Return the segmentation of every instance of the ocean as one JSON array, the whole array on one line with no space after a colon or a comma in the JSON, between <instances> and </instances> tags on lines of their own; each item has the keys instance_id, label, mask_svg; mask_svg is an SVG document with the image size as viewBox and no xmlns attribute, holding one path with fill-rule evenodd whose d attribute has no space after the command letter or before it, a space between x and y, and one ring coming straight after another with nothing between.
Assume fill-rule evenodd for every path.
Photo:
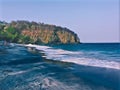
<instances>
[{"instance_id":1,"label":"ocean","mask_svg":"<svg viewBox=\"0 0 120 90\"><path fill-rule=\"evenodd\" d=\"M58 45L34 45L30 44L26 45L15 44L5 45L7 46L0 45L0 90L120 90L120 43L83 43L81 44L68 44L62 45L64 44Z\"/></svg>"}]
</instances>

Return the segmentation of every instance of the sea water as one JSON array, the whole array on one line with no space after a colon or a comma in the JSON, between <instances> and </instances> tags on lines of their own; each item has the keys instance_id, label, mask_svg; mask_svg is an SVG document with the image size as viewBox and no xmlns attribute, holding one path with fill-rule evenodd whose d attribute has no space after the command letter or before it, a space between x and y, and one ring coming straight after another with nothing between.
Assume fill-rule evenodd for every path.
<instances>
[{"instance_id":1,"label":"sea water","mask_svg":"<svg viewBox=\"0 0 120 90\"><path fill-rule=\"evenodd\" d=\"M119 90L120 88L120 44L118 43L86 43L82 44L70 44L62 45L64 44L58 45L49 45L45 46L41 45L34 45L30 44L26 45L21 45L15 44L4 46L0 45L0 90Z\"/></svg>"}]
</instances>

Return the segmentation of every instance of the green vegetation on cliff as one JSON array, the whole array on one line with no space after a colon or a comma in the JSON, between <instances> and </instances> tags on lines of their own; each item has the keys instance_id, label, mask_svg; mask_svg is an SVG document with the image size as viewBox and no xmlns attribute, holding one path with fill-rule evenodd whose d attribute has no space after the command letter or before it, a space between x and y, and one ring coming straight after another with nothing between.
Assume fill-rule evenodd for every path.
<instances>
[{"instance_id":1,"label":"green vegetation on cliff","mask_svg":"<svg viewBox=\"0 0 120 90\"><path fill-rule=\"evenodd\" d=\"M8 23L0 21L0 40L5 40L9 42L20 43L29 44L27 43L40 44L63 44L76 43L80 43L80 41L77 35L78 34L76 34L70 30L66 28L63 28L59 26L52 25L41 23L32 22L24 21L13 21L10 23Z\"/></svg>"}]
</instances>

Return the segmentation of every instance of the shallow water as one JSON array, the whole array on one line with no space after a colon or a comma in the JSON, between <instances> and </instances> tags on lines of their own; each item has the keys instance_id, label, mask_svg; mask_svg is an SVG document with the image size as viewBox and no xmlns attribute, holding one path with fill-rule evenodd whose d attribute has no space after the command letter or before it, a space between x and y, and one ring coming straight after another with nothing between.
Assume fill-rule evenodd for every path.
<instances>
[{"instance_id":1,"label":"shallow water","mask_svg":"<svg viewBox=\"0 0 120 90\"><path fill-rule=\"evenodd\" d=\"M14 45L16 46L4 46L6 47L1 46L0 49L0 90L119 90L120 88L120 76L120 70L118 65L120 64L119 60L119 56L117 56L119 53L118 49L111 50L111 51L107 48L106 52L101 49L99 49L103 47L98 48L97 50L92 48L87 49L88 47L87 45L86 47L81 45L82 49L80 49L80 46L76 45L76 48L71 48L75 45L68 46L68 47L64 45L56 46L45 46L27 45L27 47L24 46ZM98 54L104 54L104 57L100 58L100 57L97 58L96 53L99 56ZM85 61L84 63L78 62L72 62L77 60L81 60ZM95 62L91 61L94 63L88 64L90 63L86 62L91 60L95 60ZM109 53L113 53L113 55L106 55ZM99 64L99 63L103 61L102 60L106 62ZM28 47L34 47L33 49L29 48ZM114 63L115 67L112 66ZM91 54L91 52L95 52ZM80 59L83 58L85 59ZM108 62L110 61L111 63ZM107 66L106 64L107 61Z\"/></svg>"}]
</instances>

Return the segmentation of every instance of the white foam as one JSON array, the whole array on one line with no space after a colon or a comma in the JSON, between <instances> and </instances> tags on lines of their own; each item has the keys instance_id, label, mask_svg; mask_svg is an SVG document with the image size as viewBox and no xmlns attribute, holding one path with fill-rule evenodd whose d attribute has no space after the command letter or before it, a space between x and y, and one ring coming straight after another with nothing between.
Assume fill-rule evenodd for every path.
<instances>
[{"instance_id":1,"label":"white foam","mask_svg":"<svg viewBox=\"0 0 120 90\"><path fill-rule=\"evenodd\" d=\"M42 50L47 49L51 47L46 46L42 46L29 44L24 46L32 47L36 47L36 49L39 49L41 50L44 49Z\"/></svg>"},{"instance_id":2,"label":"white foam","mask_svg":"<svg viewBox=\"0 0 120 90\"><path fill-rule=\"evenodd\" d=\"M61 60L65 62L70 62L82 65L90 66L99 67L107 68L120 69L120 63L112 61L100 60L95 59L83 58L71 58L73 59L69 59Z\"/></svg>"},{"instance_id":3,"label":"white foam","mask_svg":"<svg viewBox=\"0 0 120 90\"><path fill-rule=\"evenodd\" d=\"M27 72L29 71L16 71L18 72L13 72L7 74L9 75L15 75L22 74Z\"/></svg>"},{"instance_id":4,"label":"white foam","mask_svg":"<svg viewBox=\"0 0 120 90\"><path fill-rule=\"evenodd\" d=\"M88 58L84 58L79 56L83 53L81 52L70 51L59 49L55 49L51 47L46 46L42 46L29 44L30 45L25 45L29 47L34 47L38 50L42 50L43 52L44 54L45 52L45 56L42 56L48 59L59 60L65 62L69 62L82 65L90 66L97 67L101 67L108 68L119 69L120 71L120 64L119 62L104 60L99 60L92 58L93 59Z\"/></svg>"}]
</instances>

